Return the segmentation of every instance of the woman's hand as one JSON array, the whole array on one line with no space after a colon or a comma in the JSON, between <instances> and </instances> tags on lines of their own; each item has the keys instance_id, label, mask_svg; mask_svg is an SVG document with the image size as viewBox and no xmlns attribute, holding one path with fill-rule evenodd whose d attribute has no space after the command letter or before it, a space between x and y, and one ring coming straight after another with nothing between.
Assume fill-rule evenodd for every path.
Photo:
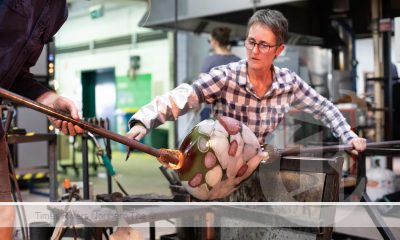
<instances>
[{"instance_id":1,"label":"woman's hand","mask_svg":"<svg viewBox=\"0 0 400 240\"><path fill-rule=\"evenodd\" d=\"M354 148L351 152L352 154L357 155L359 154L357 153L364 151L366 148L366 140L365 138L361 138L357 137L359 138L355 138L350 141L349 144L353 145L353 149Z\"/></svg>"},{"instance_id":2,"label":"woman's hand","mask_svg":"<svg viewBox=\"0 0 400 240\"><path fill-rule=\"evenodd\" d=\"M126 135L128 138L133 139L139 141L144 137L147 133L148 132L146 128L143 124L139 123L135 123L135 124L129 131Z\"/></svg>"}]
</instances>

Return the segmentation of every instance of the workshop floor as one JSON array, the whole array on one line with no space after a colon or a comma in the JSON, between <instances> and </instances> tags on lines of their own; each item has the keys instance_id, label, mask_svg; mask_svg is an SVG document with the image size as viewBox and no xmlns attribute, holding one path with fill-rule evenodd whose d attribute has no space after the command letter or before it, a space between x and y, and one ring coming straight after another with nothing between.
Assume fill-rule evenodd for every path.
<instances>
[{"instance_id":1,"label":"workshop floor","mask_svg":"<svg viewBox=\"0 0 400 240\"><path fill-rule=\"evenodd\" d=\"M113 151L112 156L112 162L119 181L126 191L131 195L137 194L152 193L170 195L169 187L169 183L163 176L159 168L161 165L155 158L147 154L133 152L128 160L125 162L126 153L119 151ZM98 159L94 160L90 154L89 158L90 166L89 170L90 180L93 185L94 194L106 193L107 191L106 169L102 165L98 165L97 172L92 165L95 160L98 164ZM62 170L59 174L59 178L61 182L66 178L70 178L72 182L78 182L82 181L81 157L77 156L77 165L79 168L79 175L77 176L72 168L68 168L65 174ZM72 162L69 160L61 160L60 164L61 166ZM114 182L113 184L113 191L120 191Z\"/></svg>"}]
</instances>

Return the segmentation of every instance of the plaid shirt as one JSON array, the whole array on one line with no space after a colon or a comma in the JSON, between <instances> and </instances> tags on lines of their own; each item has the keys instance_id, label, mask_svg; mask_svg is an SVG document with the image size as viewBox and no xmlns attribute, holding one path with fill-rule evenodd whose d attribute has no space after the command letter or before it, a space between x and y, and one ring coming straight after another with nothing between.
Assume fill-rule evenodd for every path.
<instances>
[{"instance_id":1,"label":"plaid shirt","mask_svg":"<svg viewBox=\"0 0 400 240\"><path fill-rule=\"evenodd\" d=\"M228 116L236 119L247 125L255 134L261 143L264 143L266 136L275 130L280 122L292 106L298 109L312 114L314 118L323 122L325 126L331 128L333 133L336 137L340 137L346 143L358 136L352 130L339 110L329 101L319 94L306 83L296 74L285 68L274 67L273 83L268 91L262 97L258 97L255 93L254 89L247 77L246 59L241 61L213 68L208 74L204 74L196 81L192 85L199 98L200 102L205 102L213 104L213 113L214 117L221 116Z\"/></svg>"}]
</instances>

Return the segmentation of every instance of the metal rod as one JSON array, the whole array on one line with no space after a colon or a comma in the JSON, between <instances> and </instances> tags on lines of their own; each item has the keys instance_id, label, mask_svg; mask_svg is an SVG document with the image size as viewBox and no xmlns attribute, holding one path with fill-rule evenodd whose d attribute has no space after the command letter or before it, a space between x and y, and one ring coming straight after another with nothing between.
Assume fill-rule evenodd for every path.
<instances>
[{"instance_id":1,"label":"metal rod","mask_svg":"<svg viewBox=\"0 0 400 240\"><path fill-rule=\"evenodd\" d=\"M83 191L83 198L84 200L88 200L90 199L90 195L89 172L89 165L88 146L88 137L84 135L82 137L82 171Z\"/></svg>"},{"instance_id":2,"label":"metal rod","mask_svg":"<svg viewBox=\"0 0 400 240\"><path fill-rule=\"evenodd\" d=\"M385 240L388 239L388 240L397 239L393 232L391 230L387 225L385 221L382 217L378 209L377 210L377 206L368 204L364 206L375 225L377 229ZM367 193L365 192L364 192L362 197L362 201L365 202L372 202Z\"/></svg>"},{"instance_id":3,"label":"metal rod","mask_svg":"<svg viewBox=\"0 0 400 240\"><path fill-rule=\"evenodd\" d=\"M30 108L45 114L54 118L69 122L82 128L89 131L123 144L131 148L136 149L149 154L156 157L160 157L160 150L151 147L143 144L137 141L130 139L126 137L107 130L98 126L89 123L79 119L74 119L66 114L39 103L16 94L2 88L0 88L0 97L5 98L12 101Z\"/></svg>"},{"instance_id":4,"label":"metal rod","mask_svg":"<svg viewBox=\"0 0 400 240\"><path fill-rule=\"evenodd\" d=\"M112 156L111 143L110 139L107 138L105 141L105 153L107 157L108 155L109 160L112 161ZM112 194L112 178L108 173L107 176L107 185L108 193L111 194ZM104 121L104 127L107 131L108 130L110 129L109 124L109 120L107 117Z\"/></svg>"},{"instance_id":5,"label":"metal rod","mask_svg":"<svg viewBox=\"0 0 400 240\"><path fill-rule=\"evenodd\" d=\"M303 153L327 152L348 151L353 149L353 146L349 144L345 145L324 146L318 147L298 147L286 149L282 150L281 156L286 156L298 154ZM367 148L372 147L377 147L375 148L381 147L385 147L395 145L400 145L400 140L396 141L385 141L381 142L367 143Z\"/></svg>"},{"instance_id":6,"label":"metal rod","mask_svg":"<svg viewBox=\"0 0 400 240\"><path fill-rule=\"evenodd\" d=\"M362 199L362 195L364 191L365 193L366 187L366 164L366 156L365 152L361 152L363 153L358 154L357 158L357 162L356 167L357 167L356 178L356 186L361 186L362 191L356 191L356 195L358 195L359 199Z\"/></svg>"}]
</instances>

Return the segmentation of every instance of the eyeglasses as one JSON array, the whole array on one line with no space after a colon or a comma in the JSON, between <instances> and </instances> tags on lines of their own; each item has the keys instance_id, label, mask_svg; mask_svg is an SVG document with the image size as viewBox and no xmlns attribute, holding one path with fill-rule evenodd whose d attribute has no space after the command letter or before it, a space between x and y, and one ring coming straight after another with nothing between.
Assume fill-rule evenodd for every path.
<instances>
[{"instance_id":1,"label":"eyeglasses","mask_svg":"<svg viewBox=\"0 0 400 240\"><path fill-rule=\"evenodd\" d=\"M249 50L253 50L256 45L258 45L258 48L260 52L264 53L268 53L270 49L270 48L279 46L281 44L274 45L270 45L263 42L258 43L253 40L246 39L245 42L245 47Z\"/></svg>"}]
</instances>

